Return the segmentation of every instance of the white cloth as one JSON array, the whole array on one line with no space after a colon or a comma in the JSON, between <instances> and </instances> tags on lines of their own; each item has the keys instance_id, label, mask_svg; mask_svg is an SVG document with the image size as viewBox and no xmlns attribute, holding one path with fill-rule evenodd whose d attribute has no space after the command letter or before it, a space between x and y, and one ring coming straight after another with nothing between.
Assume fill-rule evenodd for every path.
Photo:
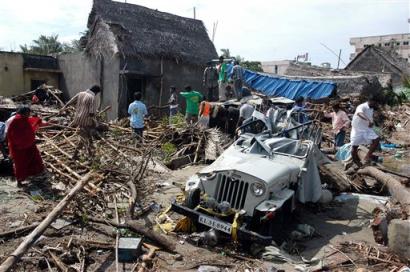
<instances>
[{"instance_id":1,"label":"white cloth","mask_svg":"<svg viewBox=\"0 0 410 272\"><path fill-rule=\"evenodd\" d=\"M14 114L13 116L9 117L5 123L5 135L7 135L7 132L10 125L13 120L14 120L15 116Z\"/></svg>"},{"instance_id":2,"label":"white cloth","mask_svg":"<svg viewBox=\"0 0 410 272\"><path fill-rule=\"evenodd\" d=\"M219 100L222 101L226 101L227 97L226 96L226 89L227 83L225 83L221 81L219 81Z\"/></svg>"},{"instance_id":3,"label":"white cloth","mask_svg":"<svg viewBox=\"0 0 410 272\"><path fill-rule=\"evenodd\" d=\"M239 116L245 120L251 117L254 112L254 107L251 105L247 103L244 103L240 108Z\"/></svg>"},{"instance_id":4,"label":"white cloth","mask_svg":"<svg viewBox=\"0 0 410 272\"><path fill-rule=\"evenodd\" d=\"M351 138L351 142L352 146L355 146L371 144L372 140L378 139L378 136L373 129L369 127L369 122L365 120L358 116L358 113L362 113L364 115L373 123L373 117L374 109L370 108L367 102L358 106L353 117L352 123Z\"/></svg>"},{"instance_id":5,"label":"white cloth","mask_svg":"<svg viewBox=\"0 0 410 272\"><path fill-rule=\"evenodd\" d=\"M367 117L372 123L373 121L373 116L374 110L370 108L367 102L358 106L353 117L352 124L352 133L354 133L358 131L366 131L369 127L369 122L365 120L358 116L359 113L361 113Z\"/></svg>"},{"instance_id":6,"label":"white cloth","mask_svg":"<svg viewBox=\"0 0 410 272\"><path fill-rule=\"evenodd\" d=\"M380 137L374 132L375 131L371 128L367 128L366 130L361 130L356 132L355 134L351 133L351 144L352 146L367 145L372 143L372 141ZM353 128L352 131L353 133Z\"/></svg>"},{"instance_id":7,"label":"white cloth","mask_svg":"<svg viewBox=\"0 0 410 272\"><path fill-rule=\"evenodd\" d=\"M209 127L209 125L210 117L208 116L200 116L198 122L198 126L205 129Z\"/></svg>"}]
</instances>

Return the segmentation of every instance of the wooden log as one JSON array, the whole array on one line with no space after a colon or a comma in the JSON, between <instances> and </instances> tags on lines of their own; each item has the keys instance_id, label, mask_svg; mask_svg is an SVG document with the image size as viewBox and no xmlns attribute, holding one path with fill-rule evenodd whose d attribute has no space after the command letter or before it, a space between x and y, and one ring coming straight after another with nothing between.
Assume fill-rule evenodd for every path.
<instances>
[{"instance_id":1,"label":"wooden log","mask_svg":"<svg viewBox=\"0 0 410 272\"><path fill-rule=\"evenodd\" d=\"M119 243L120 233L118 229L117 228L116 232L115 253L115 260L116 272L119 272L119 251L118 246L119 248ZM116 212L116 224L119 224L119 217L117 204L116 197L114 194L115 214Z\"/></svg>"},{"instance_id":2,"label":"wooden log","mask_svg":"<svg viewBox=\"0 0 410 272\"><path fill-rule=\"evenodd\" d=\"M174 242L169 240L166 236L161 235L154 232L150 229L146 227L135 221L131 220L123 224L118 224L114 221L110 221L98 218L92 217L88 217L88 221L92 222L108 225L119 228L126 228L130 230L145 236L146 237L151 240L154 241L163 247L167 250L173 252L175 252L176 247Z\"/></svg>"},{"instance_id":3,"label":"wooden log","mask_svg":"<svg viewBox=\"0 0 410 272\"><path fill-rule=\"evenodd\" d=\"M388 189L392 197L402 204L402 205L410 216L410 190L404 186L398 181L390 175L383 172L374 167L366 167L359 170L357 173L367 175L373 177L380 182L382 182Z\"/></svg>"},{"instance_id":4,"label":"wooden log","mask_svg":"<svg viewBox=\"0 0 410 272\"><path fill-rule=\"evenodd\" d=\"M48 89L46 90L60 103L61 107L64 107L65 105L64 103L52 90Z\"/></svg>"},{"instance_id":5,"label":"wooden log","mask_svg":"<svg viewBox=\"0 0 410 272\"><path fill-rule=\"evenodd\" d=\"M328 164L320 165L320 170L325 177L330 180L337 190L341 192L345 191L351 188L352 184L349 179L346 175L343 170L343 166L340 164L334 163L330 163Z\"/></svg>"},{"instance_id":6,"label":"wooden log","mask_svg":"<svg viewBox=\"0 0 410 272\"><path fill-rule=\"evenodd\" d=\"M50 250L48 252L52 258L53 260L53 261L59 269L60 271L67 272L69 271L68 267L61 261L61 259Z\"/></svg>"},{"instance_id":7,"label":"wooden log","mask_svg":"<svg viewBox=\"0 0 410 272\"><path fill-rule=\"evenodd\" d=\"M79 180L76 186L69 192L48 215L24 240L12 254L1 264L0 268L0 272L5 272L9 271L16 263L38 239L55 219L57 219L64 209L70 202L82 189L88 182L92 177L92 171L85 176Z\"/></svg>"},{"instance_id":8,"label":"wooden log","mask_svg":"<svg viewBox=\"0 0 410 272\"><path fill-rule=\"evenodd\" d=\"M0 233L0 238L7 238L9 237L21 235L27 232L32 230L37 227L40 223L36 223L18 228L4 232Z\"/></svg>"},{"instance_id":9,"label":"wooden log","mask_svg":"<svg viewBox=\"0 0 410 272\"><path fill-rule=\"evenodd\" d=\"M137 194L136 184L135 186L134 182L132 177L127 183L127 187L128 186L130 190L131 196L129 199L129 202L128 215L130 219L134 219L134 214L135 206L137 199L138 195Z\"/></svg>"}]
</instances>

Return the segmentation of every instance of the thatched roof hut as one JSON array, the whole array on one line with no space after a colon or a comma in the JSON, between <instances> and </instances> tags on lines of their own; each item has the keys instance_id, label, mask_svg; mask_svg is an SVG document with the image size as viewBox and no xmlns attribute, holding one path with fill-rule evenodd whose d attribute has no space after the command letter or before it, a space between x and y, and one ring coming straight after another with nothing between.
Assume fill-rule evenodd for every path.
<instances>
[{"instance_id":1,"label":"thatched roof hut","mask_svg":"<svg viewBox=\"0 0 410 272\"><path fill-rule=\"evenodd\" d=\"M216 49L210 39L202 21L183 17L143 7L138 5L108 0L94 0L92 9L88 19L88 28L87 35L82 40L86 54L71 54L59 56L59 64L64 73L64 88L68 97L93 84L98 84L102 85L101 102L102 106L112 106L107 116L112 119L128 116L127 107L133 100L133 93L141 92L145 103L150 106L158 106L167 110L164 106L169 98L169 87L174 86L180 90L186 85L190 85L198 91L202 91L202 75L207 61L217 57Z\"/></svg>"},{"instance_id":2,"label":"thatched roof hut","mask_svg":"<svg viewBox=\"0 0 410 272\"><path fill-rule=\"evenodd\" d=\"M174 60L177 62L183 62L202 65L217 55L215 48L208 35L205 27L202 21L183 17L151 9L138 5L107 0L94 0L94 4L88 20L89 36L86 48L89 52L99 55L101 50L108 50L125 56L140 57L152 57L156 58L161 57ZM105 44L104 49L100 45Z\"/></svg>"}]
</instances>

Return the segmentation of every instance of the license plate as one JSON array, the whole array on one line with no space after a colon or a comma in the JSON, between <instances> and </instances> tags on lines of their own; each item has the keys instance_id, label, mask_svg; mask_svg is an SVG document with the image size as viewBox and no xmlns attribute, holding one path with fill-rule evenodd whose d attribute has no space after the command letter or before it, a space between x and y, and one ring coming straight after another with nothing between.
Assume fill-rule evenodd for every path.
<instances>
[{"instance_id":1,"label":"license plate","mask_svg":"<svg viewBox=\"0 0 410 272\"><path fill-rule=\"evenodd\" d=\"M224 232L228 234L231 234L231 225L227 223L216 220L210 217L201 215L202 216L199 216L198 222L202 224L217 230Z\"/></svg>"}]
</instances>

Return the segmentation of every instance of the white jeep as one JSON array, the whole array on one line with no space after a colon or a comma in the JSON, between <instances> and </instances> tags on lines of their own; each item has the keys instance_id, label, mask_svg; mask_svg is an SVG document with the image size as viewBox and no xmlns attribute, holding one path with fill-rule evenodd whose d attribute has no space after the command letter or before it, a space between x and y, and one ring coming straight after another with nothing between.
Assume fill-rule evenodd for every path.
<instances>
[{"instance_id":1,"label":"white jeep","mask_svg":"<svg viewBox=\"0 0 410 272\"><path fill-rule=\"evenodd\" d=\"M317 202L321 196L321 184L317 165L322 155L318 147L321 137L321 130L311 122L300 124L296 122L295 113L278 110L266 117L256 112L253 118L241 127L242 134L216 161L189 179L186 184L186 198L184 204L172 203L172 210L191 218L200 228L205 227L214 229L222 233L231 235L233 239L241 241L254 241L265 244L270 244L272 240L281 235L282 226L295 207L295 202Z\"/></svg>"}]
</instances>

